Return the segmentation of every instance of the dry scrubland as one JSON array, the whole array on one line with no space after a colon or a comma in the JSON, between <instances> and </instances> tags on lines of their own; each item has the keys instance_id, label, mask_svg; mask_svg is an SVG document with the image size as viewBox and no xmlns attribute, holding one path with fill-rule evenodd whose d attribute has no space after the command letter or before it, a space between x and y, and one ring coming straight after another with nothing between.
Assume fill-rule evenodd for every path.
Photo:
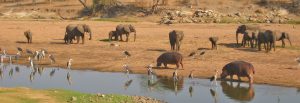
<instances>
[{"instance_id":1,"label":"dry scrubland","mask_svg":"<svg viewBox=\"0 0 300 103\"><path fill-rule=\"evenodd\" d=\"M37 50L41 48L46 48L52 54L54 54L57 60L57 64L52 65L48 65L48 59L40 63L45 66L56 66L65 67L68 58L73 58L74 62L71 69L106 71L123 71L122 66L123 64L128 63L134 73L146 73L146 69L145 66L156 61L156 58L165 51L169 51L170 49L168 37L168 32L174 29L183 30L185 34L180 53L184 54L184 70L179 70L179 76L187 76L191 70L196 70L195 75L198 77L208 78L214 74L214 69L221 71L222 67L229 62L236 60L242 60L250 62L255 66L256 71L254 83L264 83L278 85L291 86L300 87L300 69L297 69L297 63L293 60L300 55L300 45L298 33L300 32L300 25L295 25L295 29L292 25L266 24L260 24L263 28L287 31L291 34L293 44L293 48L288 45L286 48L278 48L275 52L267 53L248 48L234 48L235 38L235 30L238 25L236 24L181 24L168 26L164 25L158 25L154 23L141 22L137 23L132 23L137 28L137 38L136 42L133 42L133 35L130 35L130 42L117 42L122 46L118 47L111 47L109 42L104 42L107 38L107 34L110 30L114 30L116 25L120 23L108 22L84 21L1 21L2 26L0 26L0 47L7 49L9 54L15 54L17 51L16 47L18 46L26 49ZM62 39L64 35L66 25L71 24L72 23L85 23L91 26L93 33L93 39L88 41L87 37L85 45L77 44L66 45ZM196 60L186 56L191 52L194 51L198 48L210 48L210 44L208 40L210 36L219 36L218 50L210 51L212 50L207 51L203 59L197 58ZM23 34L24 31L30 29L33 33L33 44L28 44L24 43L26 40ZM174 70L170 69L155 69L154 71L159 75L170 76ZM129 51L133 55L126 60L121 52L125 50ZM21 62L22 64L26 64L25 57ZM281 46L281 42L277 42L277 46ZM175 67L174 65L170 65L171 68Z\"/></svg>"}]
</instances>

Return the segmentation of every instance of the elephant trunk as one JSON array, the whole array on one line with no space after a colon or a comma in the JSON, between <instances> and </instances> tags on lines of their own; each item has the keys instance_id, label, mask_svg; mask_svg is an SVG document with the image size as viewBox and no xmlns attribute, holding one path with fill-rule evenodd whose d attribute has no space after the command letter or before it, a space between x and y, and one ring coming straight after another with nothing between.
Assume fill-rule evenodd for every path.
<instances>
[{"instance_id":1,"label":"elephant trunk","mask_svg":"<svg viewBox=\"0 0 300 103\"><path fill-rule=\"evenodd\" d=\"M289 38L288 39L288 40L290 44L291 47L292 45L292 44Z\"/></svg>"},{"instance_id":2,"label":"elephant trunk","mask_svg":"<svg viewBox=\"0 0 300 103\"><path fill-rule=\"evenodd\" d=\"M238 36L239 32L236 32L236 41L238 47Z\"/></svg>"},{"instance_id":3,"label":"elephant trunk","mask_svg":"<svg viewBox=\"0 0 300 103\"><path fill-rule=\"evenodd\" d=\"M90 36L89 40L93 39L92 38L92 33L93 32L89 31Z\"/></svg>"},{"instance_id":4,"label":"elephant trunk","mask_svg":"<svg viewBox=\"0 0 300 103\"><path fill-rule=\"evenodd\" d=\"M136 30L134 33L134 43L136 39Z\"/></svg>"}]
</instances>

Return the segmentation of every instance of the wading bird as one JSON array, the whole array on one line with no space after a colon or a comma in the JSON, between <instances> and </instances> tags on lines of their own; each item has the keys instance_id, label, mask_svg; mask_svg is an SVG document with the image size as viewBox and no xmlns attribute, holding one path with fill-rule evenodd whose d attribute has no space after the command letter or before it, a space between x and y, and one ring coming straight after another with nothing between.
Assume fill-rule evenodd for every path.
<instances>
[{"instance_id":1,"label":"wading bird","mask_svg":"<svg viewBox=\"0 0 300 103\"><path fill-rule=\"evenodd\" d=\"M191 79L193 79L194 75L193 77L193 71L194 71L196 70L192 70L189 75L188 77Z\"/></svg>"},{"instance_id":2,"label":"wading bird","mask_svg":"<svg viewBox=\"0 0 300 103\"><path fill-rule=\"evenodd\" d=\"M23 52L23 49L19 47L17 47L17 49L19 52Z\"/></svg>"},{"instance_id":3,"label":"wading bird","mask_svg":"<svg viewBox=\"0 0 300 103\"><path fill-rule=\"evenodd\" d=\"M52 54L48 54L50 55L48 56L50 60L51 64L54 64L56 61L53 55Z\"/></svg>"},{"instance_id":4,"label":"wading bird","mask_svg":"<svg viewBox=\"0 0 300 103\"><path fill-rule=\"evenodd\" d=\"M34 54L31 50L27 49L26 50L27 55L34 55Z\"/></svg>"},{"instance_id":5,"label":"wading bird","mask_svg":"<svg viewBox=\"0 0 300 103\"><path fill-rule=\"evenodd\" d=\"M71 67L72 63L70 63L74 60L70 58L67 63L67 69L71 69Z\"/></svg>"},{"instance_id":6,"label":"wading bird","mask_svg":"<svg viewBox=\"0 0 300 103\"><path fill-rule=\"evenodd\" d=\"M216 86L217 85L217 81L216 81L218 73L218 70L215 70L215 75L210 78L211 84L212 85L214 81Z\"/></svg>"},{"instance_id":7,"label":"wading bird","mask_svg":"<svg viewBox=\"0 0 300 103\"><path fill-rule=\"evenodd\" d=\"M125 65L124 63L123 68L124 69L126 74L129 74L130 72L129 67L126 63Z\"/></svg>"},{"instance_id":8,"label":"wading bird","mask_svg":"<svg viewBox=\"0 0 300 103\"><path fill-rule=\"evenodd\" d=\"M31 69L34 69L34 62L32 58L30 57L28 57L29 63L31 67Z\"/></svg>"},{"instance_id":9,"label":"wading bird","mask_svg":"<svg viewBox=\"0 0 300 103\"><path fill-rule=\"evenodd\" d=\"M175 71L173 73L173 79L174 81L178 81L178 77L176 76L178 76L177 69L175 69Z\"/></svg>"},{"instance_id":10,"label":"wading bird","mask_svg":"<svg viewBox=\"0 0 300 103\"><path fill-rule=\"evenodd\" d=\"M127 59L130 55L131 57L131 54L127 51L123 51L123 53Z\"/></svg>"}]
</instances>

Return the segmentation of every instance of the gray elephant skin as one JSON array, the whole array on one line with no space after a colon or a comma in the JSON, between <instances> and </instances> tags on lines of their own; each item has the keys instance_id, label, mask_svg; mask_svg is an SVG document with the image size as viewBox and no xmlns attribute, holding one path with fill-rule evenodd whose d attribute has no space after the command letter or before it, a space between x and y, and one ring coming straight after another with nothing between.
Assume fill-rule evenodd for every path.
<instances>
[{"instance_id":1,"label":"gray elephant skin","mask_svg":"<svg viewBox=\"0 0 300 103\"><path fill-rule=\"evenodd\" d=\"M26 37L27 41L27 43L32 43L32 32L29 30L28 30L24 32L24 36Z\"/></svg>"},{"instance_id":2,"label":"gray elephant skin","mask_svg":"<svg viewBox=\"0 0 300 103\"><path fill-rule=\"evenodd\" d=\"M111 41L112 40L117 41L118 39L118 35L116 31L110 31L108 35L109 37L109 41ZM113 39L113 38L114 38L115 39Z\"/></svg>"},{"instance_id":3,"label":"gray elephant skin","mask_svg":"<svg viewBox=\"0 0 300 103\"><path fill-rule=\"evenodd\" d=\"M236 31L236 41L237 47L239 45L238 42L238 34L245 34L246 30L257 31L255 30L260 30L260 26L254 25L242 25L238 26L238 27Z\"/></svg>"},{"instance_id":4,"label":"gray elephant skin","mask_svg":"<svg viewBox=\"0 0 300 103\"><path fill-rule=\"evenodd\" d=\"M174 50L179 51L180 49L181 41L183 40L184 36L184 35L183 31L177 30L171 30L173 31L169 32L169 39L171 47L171 50Z\"/></svg>"},{"instance_id":5,"label":"gray elephant skin","mask_svg":"<svg viewBox=\"0 0 300 103\"><path fill-rule=\"evenodd\" d=\"M182 64L183 58L183 57L180 53L176 52L168 52L161 54L157 59L157 67L160 67L162 63L166 69L167 67L168 69L167 64L176 64L176 66L178 69L180 65L181 65L183 69L183 62Z\"/></svg>"},{"instance_id":6,"label":"gray elephant skin","mask_svg":"<svg viewBox=\"0 0 300 103\"><path fill-rule=\"evenodd\" d=\"M250 63L243 61L234 61L232 62L231 62L227 64L223 67L221 75L221 79L223 79L227 77L229 75L231 80L233 80L233 75L237 75L238 76L238 80L241 81L241 78L239 77L248 77L249 81L249 83L253 84L253 76L255 73L254 66Z\"/></svg>"},{"instance_id":7,"label":"gray elephant skin","mask_svg":"<svg viewBox=\"0 0 300 103\"><path fill-rule=\"evenodd\" d=\"M76 36L77 42L78 44L81 36L82 42L83 45L84 43L84 41L85 33L89 33L90 36L89 40L93 39L92 38L92 32L90 28L87 24L71 24L67 25L64 39L67 44L71 43L73 39L75 39Z\"/></svg>"},{"instance_id":8,"label":"gray elephant skin","mask_svg":"<svg viewBox=\"0 0 300 103\"><path fill-rule=\"evenodd\" d=\"M116 31L117 35L120 36L121 41L123 41L122 35L125 34L126 36L126 42L128 42L129 36L129 34L133 32L134 34L134 42L136 39L136 30L134 26L130 24L119 24L118 26L117 24Z\"/></svg>"},{"instance_id":9,"label":"gray elephant skin","mask_svg":"<svg viewBox=\"0 0 300 103\"><path fill-rule=\"evenodd\" d=\"M217 45L218 37L209 37L209 41L210 41L212 46L212 50L215 50L213 49L217 50Z\"/></svg>"}]
</instances>

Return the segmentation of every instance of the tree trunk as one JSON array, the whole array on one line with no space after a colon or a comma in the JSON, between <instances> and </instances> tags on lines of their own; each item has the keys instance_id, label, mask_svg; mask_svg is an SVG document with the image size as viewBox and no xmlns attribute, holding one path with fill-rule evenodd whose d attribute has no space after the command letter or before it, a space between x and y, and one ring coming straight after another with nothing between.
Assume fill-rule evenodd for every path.
<instances>
[{"instance_id":1,"label":"tree trunk","mask_svg":"<svg viewBox=\"0 0 300 103\"><path fill-rule=\"evenodd\" d=\"M86 1L84 0L79 0L80 4L81 3L87 10L88 8L86 4Z\"/></svg>"}]
</instances>

